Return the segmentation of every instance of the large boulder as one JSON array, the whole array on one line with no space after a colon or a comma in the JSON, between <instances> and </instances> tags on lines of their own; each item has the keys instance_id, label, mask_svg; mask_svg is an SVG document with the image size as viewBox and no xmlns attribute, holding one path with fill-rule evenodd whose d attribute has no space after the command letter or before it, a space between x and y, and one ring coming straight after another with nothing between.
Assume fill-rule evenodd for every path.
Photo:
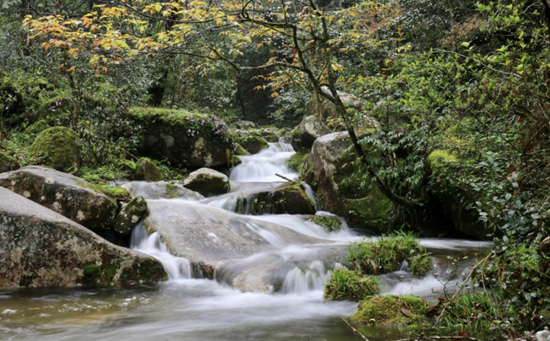
<instances>
[{"instance_id":1,"label":"large boulder","mask_svg":"<svg viewBox=\"0 0 550 341\"><path fill-rule=\"evenodd\" d=\"M291 245L324 243L321 251L329 253L332 247L340 247L329 242L310 237L276 224L246 216L233 213L214 207L187 201L151 201L149 205L149 215L142 221L148 233L158 232L159 236L173 255L190 260L195 275L200 275L226 282L244 291L268 292L275 283L282 283L288 271L295 267L299 260L293 257L311 257L313 261L321 255L306 252L292 253L279 253L279 251Z\"/></svg>"},{"instance_id":2,"label":"large boulder","mask_svg":"<svg viewBox=\"0 0 550 341\"><path fill-rule=\"evenodd\" d=\"M38 166L28 166L17 170L0 174L0 185L60 214L98 233L108 231L111 227L119 209L116 200L101 193L97 187L75 176L52 169Z\"/></svg>"},{"instance_id":3,"label":"large boulder","mask_svg":"<svg viewBox=\"0 0 550 341\"><path fill-rule=\"evenodd\" d=\"M0 188L0 260L0 288L35 287L65 287L85 285L111 285L158 281L167 276L161 263L154 258L138 252L116 246L106 241L82 226L46 208L4 188Z\"/></svg>"},{"instance_id":4,"label":"large boulder","mask_svg":"<svg viewBox=\"0 0 550 341\"><path fill-rule=\"evenodd\" d=\"M196 169L202 167L215 167L228 165L234 147L234 143L223 122L213 115L209 116L195 113L192 114L182 111L154 108L132 108L129 113L130 119L143 128L140 133L140 144L138 148L141 154L157 160L166 160L174 165Z\"/></svg>"},{"instance_id":5,"label":"large boulder","mask_svg":"<svg viewBox=\"0 0 550 341\"><path fill-rule=\"evenodd\" d=\"M175 182L157 181L159 182L134 181L129 182L119 182L120 186L130 191L132 196L141 196L147 199L172 199L176 198L196 201L204 199L204 196L183 186L182 184Z\"/></svg>"},{"instance_id":6,"label":"large boulder","mask_svg":"<svg viewBox=\"0 0 550 341\"><path fill-rule=\"evenodd\" d=\"M223 173L207 168L201 168L189 174L188 177L184 180L183 185L187 188L197 192L207 197L226 193L230 190L230 185L228 177Z\"/></svg>"},{"instance_id":7,"label":"large boulder","mask_svg":"<svg viewBox=\"0 0 550 341\"><path fill-rule=\"evenodd\" d=\"M258 136L251 136L247 137L243 137L238 139L238 143L249 153L251 154L255 154L259 152L260 150L268 148L269 146L268 142L263 138Z\"/></svg>"},{"instance_id":8,"label":"large boulder","mask_svg":"<svg viewBox=\"0 0 550 341\"><path fill-rule=\"evenodd\" d=\"M256 193L251 195L246 198L240 199L242 201L237 203L237 207L244 208L248 208L248 212L239 212L241 213L254 214L258 215L267 214L315 214L316 209L314 200L309 196L303 183L294 181L285 183L273 190Z\"/></svg>"},{"instance_id":9,"label":"large boulder","mask_svg":"<svg viewBox=\"0 0 550 341\"><path fill-rule=\"evenodd\" d=\"M146 158L140 158L136 164L136 168L133 175L133 180L157 181L161 180L161 174L159 168L152 162Z\"/></svg>"},{"instance_id":10,"label":"large boulder","mask_svg":"<svg viewBox=\"0 0 550 341\"><path fill-rule=\"evenodd\" d=\"M314 143L303 168L304 176L307 183L311 184L317 195L322 210L331 212L337 215L344 217L349 224L354 227L368 228L376 232L388 232L381 231L394 207L390 200L381 193L376 186L358 186L359 181L371 181L367 179L356 179L357 169L357 159L351 147L351 140L347 132L338 132L325 135L317 139Z\"/></svg>"},{"instance_id":11,"label":"large boulder","mask_svg":"<svg viewBox=\"0 0 550 341\"><path fill-rule=\"evenodd\" d=\"M301 122L292 132L291 137L291 144L295 150L309 150L313 144L315 140L319 137L330 133L330 129L316 116L306 116Z\"/></svg>"},{"instance_id":12,"label":"large boulder","mask_svg":"<svg viewBox=\"0 0 550 341\"><path fill-rule=\"evenodd\" d=\"M53 127L45 130L37 136L32 145L30 151L33 156L39 159L40 163L49 167L62 171L67 171L71 169L78 169L80 161L80 148L77 134L69 128L65 127Z\"/></svg>"}]
</instances>

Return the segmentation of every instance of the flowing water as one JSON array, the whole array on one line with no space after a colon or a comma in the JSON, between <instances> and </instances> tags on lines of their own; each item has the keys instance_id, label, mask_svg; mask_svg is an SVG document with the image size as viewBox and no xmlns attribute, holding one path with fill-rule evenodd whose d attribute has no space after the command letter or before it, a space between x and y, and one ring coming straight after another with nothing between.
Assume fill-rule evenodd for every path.
<instances>
[{"instance_id":1,"label":"flowing water","mask_svg":"<svg viewBox=\"0 0 550 341\"><path fill-rule=\"evenodd\" d=\"M357 303L325 301L322 296L324 284L329 279L329 270L340 266L338 261L345 257L345 246L362 238L348 229L335 233L329 233L300 216L288 215L265 215L257 218L327 242L313 245L284 245L230 264L224 271L237 268L241 271L248 266L264 262L279 262L282 280L268 293L244 293L230 287L223 272L215 274L217 281L193 277L190 263L187 259L171 255L155 233L148 237L141 226L135 227L131 246L162 260L170 278L167 282L126 288L60 289L20 290L0 292L0 340L240 340L356 340L356 336L341 318L353 314ZM135 193L148 197L150 201L162 204L162 198L177 197L170 200L190 200L201 204L234 211L238 197L253 197L255 193L272 189L284 181L278 174L294 180L298 176L284 167L284 160L294 153L289 144L277 143L256 155L243 157L243 163L234 169L231 175L232 193L212 198L204 198L183 188L178 188L167 195L162 184L133 183L129 185ZM461 257L485 250L490 244L461 240L423 239L422 243L434 254L436 265L433 274L421 279L415 279L405 270L381 277L382 293L413 294L434 301L446 290L452 290L454 282L448 268L455 269L458 279L468 262ZM277 246L277 236L268 231L256 231ZM452 266L457 259L461 259L456 268ZM381 336L379 340L389 339L391 336Z\"/></svg>"}]
</instances>

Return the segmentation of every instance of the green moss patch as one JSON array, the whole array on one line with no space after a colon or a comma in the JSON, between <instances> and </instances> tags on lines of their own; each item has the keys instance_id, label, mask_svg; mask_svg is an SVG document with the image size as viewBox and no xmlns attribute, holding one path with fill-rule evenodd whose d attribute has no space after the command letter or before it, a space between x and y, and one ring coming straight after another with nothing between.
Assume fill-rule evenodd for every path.
<instances>
[{"instance_id":1,"label":"green moss patch","mask_svg":"<svg viewBox=\"0 0 550 341\"><path fill-rule=\"evenodd\" d=\"M425 276L431 269L431 258L427 253L426 247L420 246L418 241L412 234L400 232L392 235L383 235L376 240L365 240L354 244L349 247L349 252L348 261L352 264L359 267L363 273L377 275L397 271L403 262L407 261L414 270L416 276ZM417 255L423 255L418 258Z\"/></svg>"},{"instance_id":2,"label":"green moss patch","mask_svg":"<svg viewBox=\"0 0 550 341\"><path fill-rule=\"evenodd\" d=\"M339 269L331 272L331 277L325 287L324 294L324 298L328 300L345 300L360 301L372 295L378 294L379 288L379 279L372 276L364 275L356 271L343 269Z\"/></svg>"},{"instance_id":3,"label":"green moss patch","mask_svg":"<svg viewBox=\"0 0 550 341\"><path fill-rule=\"evenodd\" d=\"M71 129L64 127L52 127L44 131L37 136L30 149L31 154L39 159L41 163L49 167L62 171L66 171L79 168L80 154L77 135Z\"/></svg>"},{"instance_id":4,"label":"green moss patch","mask_svg":"<svg viewBox=\"0 0 550 341\"><path fill-rule=\"evenodd\" d=\"M371 297L366 299L360 303L358 308L351 318L355 322L373 325L380 327L419 327L428 325L428 321L425 315L428 309L428 303L419 297L407 296L383 295L385 296Z\"/></svg>"}]
</instances>

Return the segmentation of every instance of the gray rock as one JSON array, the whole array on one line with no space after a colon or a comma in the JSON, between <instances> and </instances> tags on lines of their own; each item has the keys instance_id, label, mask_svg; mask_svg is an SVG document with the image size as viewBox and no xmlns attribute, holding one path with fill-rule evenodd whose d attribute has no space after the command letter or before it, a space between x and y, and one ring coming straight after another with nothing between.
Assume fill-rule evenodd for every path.
<instances>
[{"instance_id":1,"label":"gray rock","mask_svg":"<svg viewBox=\"0 0 550 341\"><path fill-rule=\"evenodd\" d=\"M167 276L160 261L138 252L116 246L104 240L84 227L44 207L6 189L0 187L0 251L0 288L35 287L65 287L85 285L107 285L128 284L149 281L157 281Z\"/></svg>"},{"instance_id":2,"label":"gray rock","mask_svg":"<svg viewBox=\"0 0 550 341\"><path fill-rule=\"evenodd\" d=\"M385 224L394 206L375 186L357 186L358 181L371 181L367 179L357 179L356 176L359 163L354 151L350 150L351 140L347 132L338 132L322 136L315 141L303 167L305 181L310 184L315 184L314 189L319 199L322 210L331 212L344 218L353 227L369 228L375 232L388 232L379 230L387 224Z\"/></svg>"},{"instance_id":3,"label":"gray rock","mask_svg":"<svg viewBox=\"0 0 550 341\"><path fill-rule=\"evenodd\" d=\"M322 123L322 122L318 117L314 116L306 116L297 127L293 130L291 138L291 144L296 151L305 149L309 150L312 146L315 140L319 137L331 133L330 129Z\"/></svg>"},{"instance_id":4,"label":"gray rock","mask_svg":"<svg viewBox=\"0 0 550 341\"><path fill-rule=\"evenodd\" d=\"M213 207L192 202L178 201L161 202L151 201L149 205L149 214L144 220L144 225L149 233L158 232L161 239L175 256L187 258L194 268L200 269L205 277L213 278L216 272L218 278L243 290L266 292L274 281L273 276L282 276L282 281L287 272L276 270L295 266L293 261L282 267L281 255L276 255L277 251L291 245L302 244L331 243L304 235L279 225L237 214ZM265 259L279 259L271 263Z\"/></svg>"},{"instance_id":5,"label":"gray rock","mask_svg":"<svg viewBox=\"0 0 550 341\"><path fill-rule=\"evenodd\" d=\"M197 192L207 197L210 196L227 193L230 188L229 178L223 173L207 168L201 168L189 174L189 176L184 180L183 184L185 187Z\"/></svg>"},{"instance_id":6,"label":"gray rock","mask_svg":"<svg viewBox=\"0 0 550 341\"><path fill-rule=\"evenodd\" d=\"M195 169L202 167L210 167L223 166L229 163L231 154L234 148L231 135L225 127L225 123L221 122L214 116L192 115L173 110L164 110L136 108L129 112L129 118L135 121L136 125L140 125L144 129L139 133L141 142L137 149L143 155L158 160L167 160L173 165Z\"/></svg>"},{"instance_id":7,"label":"gray rock","mask_svg":"<svg viewBox=\"0 0 550 341\"><path fill-rule=\"evenodd\" d=\"M120 236L126 237L130 235L133 227L136 225L147 211L147 203L145 199L141 196L137 196L125 205L116 217L114 223L113 230Z\"/></svg>"},{"instance_id":8,"label":"gray rock","mask_svg":"<svg viewBox=\"0 0 550 341\"><path fill-rule=\"evenodd\" d=\"M28 166L18 170L0 174L0 185L64 216L86 227L95 232L103 232L109 230L119 209L115 200L94 189L95 186L78 177L49 168L37 166Z\"/></svg>"}]
</instances>

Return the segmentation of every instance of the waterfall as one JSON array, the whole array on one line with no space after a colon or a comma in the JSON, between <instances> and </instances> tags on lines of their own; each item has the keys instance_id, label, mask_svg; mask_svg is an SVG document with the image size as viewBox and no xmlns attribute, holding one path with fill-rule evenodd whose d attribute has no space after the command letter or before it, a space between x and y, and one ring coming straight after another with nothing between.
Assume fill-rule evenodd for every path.
<instances>
[{"instance_id":1,"label":"waterfall","mask_svg":"<svg viewBox=\"0 0 550 341\"><path fill-rule=\"evenodd\" d=\"M188 279L192 277L191 263L187 259L180 257L173 256L169 251L165 243L161 241L157 231L148 236L142 223L140 222L132 231L130 248L134 249L150 255L158 259L163 265L168 275L169 279L173 280L178 279Z\"/></svg>"},{"instance_id":2,"label":"waterfall","mask_svg":"<svg viewBox=\"0 0 550 341\"><path fill-rule=\"evenodd\" d=\"M276 182L282 179L275 174L279 174L291 179L298 179L298 174L288 169L285 165L286 160L295 153L291 145L286 143L279 142L277 143L270 143L268 148L261 151L255 155L245 156L240 156L242 163L233 169L229 177L231 181L250 182Z\"/></svg>"}]
</instances>

